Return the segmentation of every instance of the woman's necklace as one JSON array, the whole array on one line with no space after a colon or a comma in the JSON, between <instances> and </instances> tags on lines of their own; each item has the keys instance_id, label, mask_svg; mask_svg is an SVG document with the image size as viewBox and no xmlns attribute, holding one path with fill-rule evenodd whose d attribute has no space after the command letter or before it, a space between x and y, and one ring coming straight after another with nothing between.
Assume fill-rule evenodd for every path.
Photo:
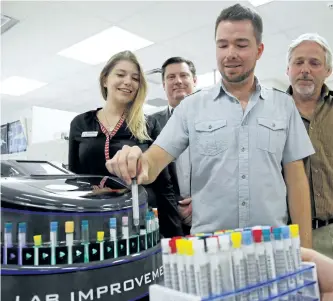
<instances>
[{"instance_id":1,"label":"woman's necklace","mask_svg":"<svg viewBox=\"0 0 333 301\"><path fill-rule=\"evenodd\" d=\"M103 111L102 109L103 113L105 119L107 123L108 129L110 132L112 131L114 127L111 127L111 126L105 113L104 108Z\"/></svg>"},{"instance_id":2,"label":"woman's necklace","mask_svg":"<svg viewBox=\"0 0 333 301\"><path fill-rule=\"evenodd\" d=\"M106 121L108 127L108 131L111 132L112 132L115 127L116 127L119 122L118 120L118 123L116 125L112 125L112 127L109 122L106 114L104 110L105 109L102 109L104 117ZM120 120L124 117L125 112L124 112L121 117Z\"/></svg>"}]
</instances>

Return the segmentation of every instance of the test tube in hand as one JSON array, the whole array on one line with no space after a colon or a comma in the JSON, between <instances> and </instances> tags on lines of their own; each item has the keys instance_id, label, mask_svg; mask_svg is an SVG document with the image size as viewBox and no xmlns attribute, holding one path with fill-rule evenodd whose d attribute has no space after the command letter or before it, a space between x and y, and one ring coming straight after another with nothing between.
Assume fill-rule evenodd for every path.
<instances>
[{"instance_id":1,"label":"test tube in hand","mask_svg":"<svg viewBox=\"0 0 333 301\"><path fill-rule=\"evenodd\" d=\"M138 227L139 225L139 203L138 188L137 181L136 177L132 179L132 206L133 218L133 222L134 226Z\"/></svg>"}]
</instances>

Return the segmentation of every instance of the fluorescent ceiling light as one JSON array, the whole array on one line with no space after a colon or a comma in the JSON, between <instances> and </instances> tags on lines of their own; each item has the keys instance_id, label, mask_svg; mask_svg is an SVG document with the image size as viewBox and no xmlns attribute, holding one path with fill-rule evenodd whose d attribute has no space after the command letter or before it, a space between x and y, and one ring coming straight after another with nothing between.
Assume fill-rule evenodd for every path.
<instances>
[{"instance_id":1,"label":"fluorescent ceiling light","mask_svg":"<svg viewBox=\"0 0 333 301\"><path fill-rule=\"evenodd\" d=\"M197 76L197 83L196 88L199 89L211 86L218 82L221 78L220 72L216 71L215 70L215 74L216 78L214 78L214 71L212 72L210 72L203 74Z\"/></svg>"},{"instance_id":2,"label":"fluorescent ceiling light","mask_svg":"<svg viewBox=\"0 0 333 301\"><path fill-rule=\"evenodd\" d=\"M8 78L1 83L0 93L14 96L18 96L23 95L27 93L42 87L46 85L47 83L37 81L17 76L13 76Z\"/></svg>"},{"instance_id":3,"label":"fluorescent ceiling light","mask_svg":"<svg viewBox=\"0 0 333 301\"><path fill-rule=\"evenodd\" d=\"M258 7L258 6L274 1L272 0L249 0L249 1L254 7Z\"/></svg>"},{"instance_id":4,"label":"fluorescent ceiling light","mask_svg":"<svg viewBox=\"0 0 333 301\"><path fill-rule=\"evenodd\" d=\"M106 61L114 54L126 50L135 51L149 46L155 43L115 26L112 27L101 32L68 48L61 51L58 54L65 57L81 61L88 64L95 65Z\"/></svg>"}]
</instances>

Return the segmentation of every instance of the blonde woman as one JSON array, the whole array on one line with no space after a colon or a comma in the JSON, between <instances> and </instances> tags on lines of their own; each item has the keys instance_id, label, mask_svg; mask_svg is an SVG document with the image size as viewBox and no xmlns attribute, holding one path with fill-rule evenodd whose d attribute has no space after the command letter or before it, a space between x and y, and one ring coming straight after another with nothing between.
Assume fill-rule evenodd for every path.
<instances>
[{"instance_id":1,"label":"blonde woman","mask_svg":"<svg viewBox=\"0 0 333 301\"><path fill-rule=\"evenodd\" d=\"M145 116L143 112L143 106L147 91L147 83L142 69L135 55L129 51L124 51L112 56L103 69L99 78L101 93L105 101L103 108L86 112L75 117L71 123L69 139L69 169L76 174L110 175L105 166L106 161L113 157L125 145L133 146L137 145L145 152L160 133L160 128L156 119L151 116ZM148 193L148 205L158 208L161 234L165 237L177 236L182 234L180 218L177 209L175 196L168 172L164 170L160 177L152 184L145 186Z\"/></svg>"}]
</instances>

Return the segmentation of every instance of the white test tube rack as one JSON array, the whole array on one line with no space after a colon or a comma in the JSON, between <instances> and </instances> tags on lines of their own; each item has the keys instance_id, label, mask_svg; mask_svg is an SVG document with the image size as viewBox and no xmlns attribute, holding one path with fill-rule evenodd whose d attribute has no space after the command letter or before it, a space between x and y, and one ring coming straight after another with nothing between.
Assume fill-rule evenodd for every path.
<instances>
[{"instance_id":1,"label":"white test tube rack","mask_svg":"<svg viewBox=\"0 0 333 301\"><path fill-rule=\"evenodd\" d=\"M172 300L183 301L197 301L230 300L230 297L235 297L241 294L248 293L254 290L258 290L261 288L267 287L274 282L284 281L291 277L295 278L297 274L301 276L304 281L302 285L298 285L295 289L290 289L284 292L279 292L279 295L271 296L265 299L260 299L260 301L278 300L282 297L291 296L295 296L297 293L297 301L320 301L320 296L317 275L316 265L311 262L303 262L300 270L263 283L241 289L236 291L226 292L217 296L212 296L203 299L202 297L180 292L157 284L151 285L149 291L150 301L168 301Z\"/></svg>"}]
</instances>

